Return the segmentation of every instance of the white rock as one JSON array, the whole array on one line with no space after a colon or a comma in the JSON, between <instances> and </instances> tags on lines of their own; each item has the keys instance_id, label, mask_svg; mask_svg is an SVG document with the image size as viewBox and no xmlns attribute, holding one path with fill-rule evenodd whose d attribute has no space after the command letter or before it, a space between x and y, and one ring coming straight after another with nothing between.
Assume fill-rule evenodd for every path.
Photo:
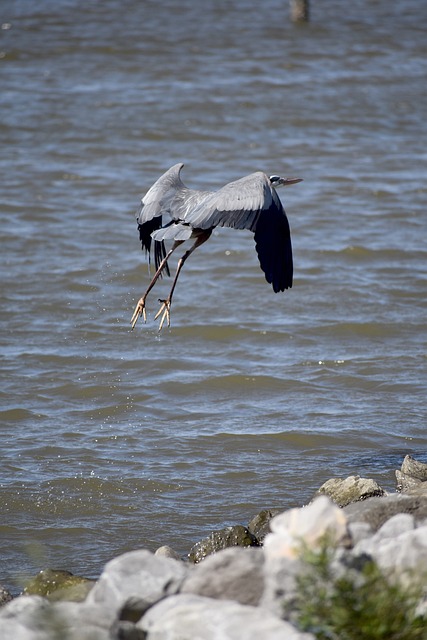
<instances>
[{"instance_id":1,"label":"white rock","mask_svg":"<svg viewBox=\"0 0 427 640\"><path fill-rule=\"evenodd\" d=\"M89 594L85 602L89 604L100 604L115 616L128 598L135 597L145 600L149 606L165 596L176 592L188 570L185 564L174 559L157 556L146 550L139 550L124 554L110 561L105 567L98 581Z\"/></svg>"},{"instance_id":2,"label":"white rock","mask_svg":"<svg viewBox=\"0 0 427 640\"><path fill-rule=\"evenodd\" d=\"M168 598L154 605L135 626L148 633L147 640L252 640L315 640L312 635L299 632L293 626L261 608L244 605L228 600L221 601L190 594L179 594Z\"/></svg>"},{"instance_id":3,"label":"white rock","mask_svg":"<svg viewBox=\"0 0 427 640\"><path fill-rule=\"evenodd\" d=\"M285 557L294 558L298 556L303 545L307 545L310 549L317 548L326 536L330 543L341 543L348 537L347 522L344 512L338 507L326 496L319 496L308 506L289 510L273 518L270 523L272 533L267 535L264 542L264 547L267 558L276 558Z\"/></svg>"},{"instance_id":4,"label":"white rock","mask_svg":"<svg viewBox=\"0 0 427 640\"><path fill-rule=\"evenodd\" d=\"M172 558L176 560L180 560L181 559L178 553L170 547L167 545L165 545L160 547L155 551L154 555L164 557Z\"/></svg>"},{"instance_id":5,"label":"white rock","mask_svg":"<svg viewBox=\"0 0 427 640\"><path fill-rule=\"evenodd\" d=\"M51 640L55 639L78 640L110 640L109 628L112 620L105 621L105 613L103 609L92 607L88 610L85 604L66 602L52 604L39 596L21 596L11 602L0 610L0 640Z\"/></svg>"},{"instance_id":6,"label":"white rock","mask_svg":"<svg viewBox=\"0 0 427 640\"><path fill-rule=\"evenodd\" d=\"M412 515L405 513L401 513L393 516L386 521L375 534L374 538L378 543L381 539L392 538L399 536L401 534L414 529L415 527L415 520Z\"/></svg>"}]
</instances>

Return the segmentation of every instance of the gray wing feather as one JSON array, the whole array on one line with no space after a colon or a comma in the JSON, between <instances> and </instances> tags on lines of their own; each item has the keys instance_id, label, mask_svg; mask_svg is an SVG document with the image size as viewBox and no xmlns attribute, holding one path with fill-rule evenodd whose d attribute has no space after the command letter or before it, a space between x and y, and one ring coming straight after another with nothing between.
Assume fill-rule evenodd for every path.
<instances>
[{"instance_id":1,"label":"gray wing feather","mask_svg":"<svg viewBox=\"0 0 427 640\"><path fill-rule=\"evenodd\" d=\"M148 191L141 201L141 207L137 213L137 221L140 226L156 217L167 214L171 215L170 212L172 202L178 191L182 190L186 188L180 178L180 173L184 165L183 163L179 163L173 166L160 177Z\"/></svg>"},{"instance_id":2,"label":"gray wing feather","mask_svg":"<svg viewBox=\"0 0 427 640\"><path fill-rule=\"evenodd\" d=\"M271 185L269 178L262 172L256 172L250 175L230 183L215 193L206 194L199 204L185 214L183 220L195 228L207 229L219 226L255 230L258 217L261 212L269 209L273 203L281 210L281 203Z\"/></svg>"},{"instance_id":3,"label":"gray wing feather","mask_svg":"<svg viewBox=\"0 0 427 640\"><path fill-rule=\"evenodd\" d=\"M159 242L166 240L179 240L183 241L187 240L191 237L193 230L189 225L179 224L171 224L153 232L151 236L154 241Z\"/></svg>"}]
</instances>

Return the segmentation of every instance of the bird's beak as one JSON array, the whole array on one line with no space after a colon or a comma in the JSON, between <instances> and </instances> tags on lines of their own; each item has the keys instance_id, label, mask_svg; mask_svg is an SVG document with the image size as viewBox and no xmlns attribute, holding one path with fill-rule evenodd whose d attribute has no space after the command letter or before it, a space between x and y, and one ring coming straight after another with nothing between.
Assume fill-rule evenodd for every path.
<instances>
[{"instance_id":1,"label":"bird's beak","mask_svg":"<svg viewBox=\"0 0 427 640\"><path fill-rule=\"evenodd\" d=\"M281 185L286 186L287 186L301 182L304 179L300 178L282 178Z\"/></svg>"}]
</instances>

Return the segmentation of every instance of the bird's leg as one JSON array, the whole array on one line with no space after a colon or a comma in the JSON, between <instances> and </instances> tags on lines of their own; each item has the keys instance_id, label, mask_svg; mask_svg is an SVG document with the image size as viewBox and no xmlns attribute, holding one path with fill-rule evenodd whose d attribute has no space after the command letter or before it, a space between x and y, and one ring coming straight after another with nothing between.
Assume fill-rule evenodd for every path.
<instances>
[{"instance_id":1,"label":"bird's leg","mask_svg":"<svg viewBox=\"0 0 427 640\"><path fill-rule=\"evenodd\" d=\"M142 297L141 297L136 306L133 315L131 319L131 328L133 329L139 317L142 315L145 323L146 321L145 301L149 293L159 278L163 269L165 266L170 256L173 252L184 241L175 241L173 245L161 262L148 287L146 291Z\"/></svg>"},{"instance_id":2,"label":"bird's leg","mask_svg":"<svg viewBox=\"0 0 427 640\"><path fill-rule=\"evenodd\" d=\"M185 252L178 262L176 273L167 299L163 300L159 299L162 304L154 319L156 319L162 314L159 327L160 332L165 322L167 320L167 326L170 327L170 311L173 294L175 289L180 272L186 260L193 252L197 248L206 241L207 241L212 232L212 228L207 230L197 230L197 237L195 242L191 248Z\"/></svg>"}]
</instances>

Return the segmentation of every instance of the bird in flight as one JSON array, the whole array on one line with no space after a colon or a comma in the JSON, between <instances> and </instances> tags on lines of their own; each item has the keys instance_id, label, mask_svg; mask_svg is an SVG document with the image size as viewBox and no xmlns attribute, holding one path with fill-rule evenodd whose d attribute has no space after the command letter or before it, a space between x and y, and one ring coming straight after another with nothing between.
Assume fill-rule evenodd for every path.
<instances>
[{"instance_id":1,"label":"bird in flight","mask_svg":"<svg viewBox=\"0 0 427 640\"><path fill-rule=\"evenodd\" d=\"M165 323L170 327L170 314L172 299L179 275L184 264L193 251L209 239L214 228L219 226L251 230L254 234L255 246L262 271L276 293L292 287L293 271L292 249L289 224L285 211L276 191L278 187L300 183L302 178L285 178L275 175L269 177L259 171L227 184L216 192L189 189L182 181L180 175L184 163L178 163L165 172L153 185L142 199L140 208L137 213L137 219L140 241L149 258L154 254L156 271L146 291L137 303L131 321L132 330L140 316L146 322L146 298L163 272L170 276L168 261L172 253L187 240L192 239L194 244L180 257L168 297L160 300L161 306L155 317L160 317L159 332ZM165 241L173 241L171 248L166 252Z\"/></svg>"}]
</instances>

